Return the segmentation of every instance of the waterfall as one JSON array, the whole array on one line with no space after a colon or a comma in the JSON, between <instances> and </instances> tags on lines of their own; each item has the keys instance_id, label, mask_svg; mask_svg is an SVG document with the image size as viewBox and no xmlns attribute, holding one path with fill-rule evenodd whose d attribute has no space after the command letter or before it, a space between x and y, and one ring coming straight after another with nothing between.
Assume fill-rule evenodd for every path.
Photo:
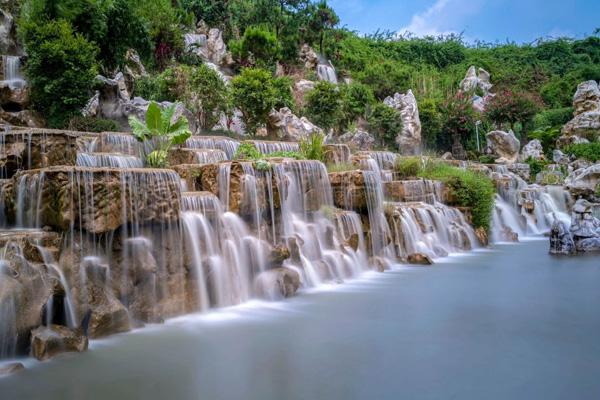
<instances>
[{"instance_id":1,"label":"waterfall","mask_svg":"<svg viewBox=\"0 0 600 400\"><path fill-rule=\"evenodd\" d=\"M548 232L555 220L560 220L570 226L569 205L572 201L568 192L561 186L552 186L528 185L522 178L511 172L504 166L497 166L491 176L497 183L497 195L492 220L492 241L498 241L515 240L517 235L521 237L532 235L538 235Z\"/></svg>"},{"instance_id":2,"label":"waterfall","mask_svg":"<svg viewBox=\"0 0 600 400\"><path fill-rule=\"evenodd\" d=\"M225 137L194 136L186 140L186 147L194 149L206 149L221 150L225 152L228 160L231 160L235 154L239 146L239 142L235 140Z\"/></svg>"},{"instance_id":3,"label":"waterfall","mask_svg":"<svg viewBox=\"0 0 600 400\"><path fill-rule=\"evenodd\" d=\"M284 142L262 141L253 141L254 144L258 151L265 155L267 155L276 152L294 152L299 151L299 144L294 142Z\"/></svg>"},{"instance_id":4,"label":"waterfall","mask_svg":"<svg viewBox=\"0 0 600 400\"><path fill-rule=\"evenodd\" d=\"M143 168L143 161L139 157L114 153L85 153L79 152L77 155L76 165L84 167L95 167L118 168Z\"/></svg>"},{"instance_id":5,"label":"waterfall","mask_svg":"<svg viewBox=\"0 0 600 400\"><path fill-rule=\"evenodd\" d=\"M325 63L322 62L317 65L317 75L319 80L326 81L338 85L338 80L337 75L335 69L329 61Z\"/></svg>"},{"instance_id":6,"label":"waterfall","mask_svg":"<svg viewBox=\"0 0 600 400\"><path fill-rule=\"evenodd\" d=\"M25 87L26 83L21 73L20 57L14 56L3 55L2 58L3 67L4 81L12 89L21 89Z\"/></svg>"},{"instance_id":7,"label":"waterfall","mask_svg":"<svg viewBox=\"0 0 600 400\"><path fill-rule=\"evenodd\" d=\"M196 156L196 161L200 164L206 164L217 163L228 160L226 151L221 150L217 150L211 149L213 150L195 150L194 152Z\"/></svg>"}]
</instances>

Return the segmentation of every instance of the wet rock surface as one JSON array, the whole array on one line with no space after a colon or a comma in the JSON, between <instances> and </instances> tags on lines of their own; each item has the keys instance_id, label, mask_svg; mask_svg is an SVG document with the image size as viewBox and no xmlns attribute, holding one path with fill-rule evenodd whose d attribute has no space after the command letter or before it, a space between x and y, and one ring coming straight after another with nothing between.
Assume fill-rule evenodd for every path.
<instances>
[{"instance_id":1,"label":"wet rock surface","mask_svg":"<svg viewBox=\"0 0 600 400\"><path fill-rule=\"evenodd\" d=\"M88 338L83 335L83 331L70 329L62 326L53 325L49 327L41 327L37 328L32 331L31 348L31 355L39 360L45 360L53 357L59 354L67 352L82 352L87 350L88 346Z\"/></svg>"},{"instance_id":2,"label":"wet rock surface","mask_svg":"<svg viewBox=\"0 0 600 400\"><path fill-rule=\"evenodd\" d=\"M495 155L499 157L495 162L502 164L507 164L516 162L519 156L520 144L519 140L517 139L512 131L507 132L498 130L487 133L486 137L487 141L487 146L491 154Z\"/></svg>"}]
</instances>

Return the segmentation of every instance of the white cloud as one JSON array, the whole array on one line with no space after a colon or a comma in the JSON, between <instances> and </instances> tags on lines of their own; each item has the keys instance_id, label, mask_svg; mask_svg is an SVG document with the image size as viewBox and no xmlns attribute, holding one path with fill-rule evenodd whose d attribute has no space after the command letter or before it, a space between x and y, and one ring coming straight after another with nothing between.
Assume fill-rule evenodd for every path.
<instances>
[{"instance_id":1,"label":"white cloud","mask_svg":"<svg viewBox=\"0 0 600 400\"><path fill-rule=\"evenodd\" d=\"M465 30L470 19L479 13L483 0L436 0L436 2L424 11L414 14L410 20L409 24L399 29L398 34L411 33L418 36L424 36L431 35L435 36L443 34L459 33Z\"/></svg>"}]
</instances>

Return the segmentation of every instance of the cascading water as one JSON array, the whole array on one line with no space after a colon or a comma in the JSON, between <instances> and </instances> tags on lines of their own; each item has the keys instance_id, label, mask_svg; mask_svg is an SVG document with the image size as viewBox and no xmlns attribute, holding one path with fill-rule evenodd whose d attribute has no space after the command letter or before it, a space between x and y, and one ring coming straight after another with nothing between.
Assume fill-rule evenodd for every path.
<instances>
[{"instance_id":1,"label":"cascading water","mask_svg":"<svg viewBox=\"0 0 600 400\"><path fill-rule=\"evenodd\" d=\"M267 155L277 152L290 152L299 151L299 144L292 142L282 142L260 141L253 141L255 146L262 154Z\"/></svg>"},{"instance_id":2,"label":"cascading water","mask_svg":"<svg viewBox=\"0 0 600 400\"><path fill-rule=\"evenodd\" d=\"M235 154L239 146L239 142L229 138L221 137L197 136L193 136L186 141L186 147L194 149L208 149L221 150L225 152L228 160L231 160Z\"/></svg>"},{"instance_id":3,"label":"cascading water","mask_svg":"<svg viewBox=\"0 0 600 400\"><path fill-rule=\"evenodd\" d=\"M120 168L143 168L143 161L139 157L114 153L83 153L79 152L77 155L76 165L84 167L97 167Z\"/></svg>"},{"instance_id":4,"label":"cascading water","mask_svg":"<svg viewBox=\"0 0 600 400\"><path fill-rule=\"evenodd\" d=\"M20 57L16 56L3 55L2 58L3 67L4 81L11 89L21 89L26 86L26 82L23 77L21 72L21 68Z\"/></svg>"},{"instance_id":5,"label":"cascading water","mask_svg":"<svg viewBox=\"0 0 600 400\"><path fill-rule=\"evenodd\" d=\"M217 150L212 149L212 150L195 150L196 159L197 163L202 164L209 164L222 162L227 160L227 153L222 150Z\"/></svg>"},{"instance_id":6,"label":"cascading water","mask_svg":"<svg viewBox=\"0 0 600 400\"><path fill-rule=\"evenodd\" d=\"M335 69L329 61L321 61L317 66L317 75L319 80L326 81L334 84L338 84L338 80L337 75Z\"/></svg>"}]
</instances>

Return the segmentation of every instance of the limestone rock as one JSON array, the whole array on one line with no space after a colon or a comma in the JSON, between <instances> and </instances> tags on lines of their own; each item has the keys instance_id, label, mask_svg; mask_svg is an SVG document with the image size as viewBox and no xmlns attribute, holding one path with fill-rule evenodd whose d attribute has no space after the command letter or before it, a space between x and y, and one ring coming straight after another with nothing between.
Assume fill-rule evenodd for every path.
<instances>
[{"instance_id":1,"label":"limestone rock","mask_svg":"<svg viewBox=\"0 0 600 400\"><path fill-rule=\"evenodd\" d=\"M592 203L591 203L584 199L579 199L574 205L572 210L571 233L575 239L598 238L600 239L600 220L594 217L593 214Z\"/></svg>"},{"instance_id":2,"label":"limestone rock","mask_svg":"<svg viewBox=\"0 0 600 400\"><path fill-rule=\"evenodd\" d=\"M551 229L550 236L550 254L563 255L569 255L575 253L575 244L572 237L568 227L564 223L560 221L556 220L553 225Z\"/></svg>"},{"instance_id":3,"label":"limestone rock","mask_svg":"<svg viewBox=\"0 0 600 400\"><path fill-rule=\"evenodd\" d=\"M465 92L470 92L478 90L478 89L482 91L484 95L488 94L493 85L490 82L490 75L487 71L482 68L475 69L477 68L474 66L470 66L464 78L460 84L460 89Z\"/></svg>"},{"instance_id":4,"label":"limestone rock","mask_svg":"<svg viewBox=\"0 0 600 400\"><path fill-rule=\"evenodd\" d=\"M488 149L493 154L499 157L496 161L498 163L513 163L517 161L519 155L520 143L512 131L507 132L498 130L490 132L486 135Z\"/></svg>"},{"instance_id":5,"label":"limestone rock","mask_svg":"<svg viewBox=\"0 0 600 400\"><path fill-rule=\"evenodd\" d=\"M0 366L0 377L14 374L25 370L25 368L23 364L19 362L13 362L15 363L11 363Z\"/></svg>"},{"instance_id":6,"label":"limestone rock","mask_svg":"<svg viewBox=\"0 0 600 400\"><path fill-rule=\"evenodd\" d=\"M432 259L427 255L422 253L414 253L408 255L407 260L409 264L422 265L432 265L433 263Z\"/></svg>"},{"instance_id":7,"label":"limestone rock","mask_svg":"<svg viewBox=\"0 0 600 400\"><path fill-rule=\"evenodd\" d=\"M404 155L411 155L420 154L421 150L421 124L419 116L419 112L417 102L415 97L411 90L408 90L406 94L397 93L392 97L387 97L384 101L385 104L399 111L401 115L403 124L402 131L397 134L396 139L396 143L398 144L400 153Z\"/></svg>"},{"instance_id":8,"label":"limestone rock","mask_svg":"<svg viewBox=\"0 0 600 400\"><path fill-rule=\"evenodd\" d=\"M223 37L222 31L216 28L212 28L206 33L188 33L184 35L184 42L186 51L193 53L208 62L221 66L229 65L232 63L231 56L228 52Z\"/></svg>"},{"instance_id":9,"label":"limestone rock","mask_svg":"<svg viewBox=\"0 0 600 400\"><path fill-rule=\"evenodd\" d=\"M125 58L126 63L125 70L125 74L135 79L147 76L148 74L143 64L142 63L139 55L135 49L131 48L127 50Z\"/></svg>"},{"instance_id":10,"label":"limestone rock","mask_svg":"<svg viewBox=\"0 0 600 400\"><path fill-rule=\"evenodd\" d=\"M16 38L16 26L14 18L3 6L0 10L0 54L12 54L21 53L21 50L18 46Z\"/></svg>"},{"instance_id":11,"label":"limestone rock","mask_svg":"<svg viewBox=\"0 0 600 400\"><path fill-rule=\"evenodd\" d=\"M255 281L255 289L258 295L269 300L279 300L277 299L292 297L300 287L300 274L295 270L290 268L282 267L265 271L258 275Z\"/></svg>"},{"instance_id":12,"label":"limestone rock","mask_svg":"<svg viewBox=\"0 0 600 400\"><path fill-rule=\"evenodd\" d=\"M273 127L277 130L277 137L282 140L299 141L306 138L315 133L322 133L321 129L312 123L305 117L300 118L293 114L289 108L285 107L277 111L273 109L269 115L269 125Z\"/></svg>"},{"instance_id":13,"label":"limestone rock","mask_svg":"<svg viewBox=\"0 0 600 400\"><path fill-rule=\"evenodd\" d=\"M579 85L573 99L574 114L574 118L565 125L562 130L562 134L567 137L560 139L561 143L570 141L567 138L572 137L595 140L600 136L600 89L597 82L593 81L587 81L580 84Z\"/></svg>"},{"instance_id":14,"label":"limestone rock","mask_svg":"<svg viewBox=\"0 0 600 400\"><path fill-rule=\"evenodd\" d=\"M523 148L521 154L521 160L526 161L530 158L539 161L545 160L545 154L544 156L543 148L541 143L537 138L528 142Z\"/></svg>"},{"instance_id":15,"label":"limestone rock","mask_svg":"<svg viewBox=\"0 0 600 400\"><path fill-rule=\"evenodd\" d=\"M569 174L565 180L565 185L572 195L577 196L581 195L588 196L594 194L598 185L600 184L600 163L596 163L586 168L581 168L576 170Z\"/></svg>"},{"instance_id":16,"label":"limestone rock","mask_svg":"<svg viewBox=\"0 0 600 400\"><path fill-rule=\"evenodd\" d=\"M558 149L554 149L556 150L553 150L553 162L558 163L556 164L561 164L565 165L569 163L569 157L562 152L562 151Z\"/></svg>"},{"instance_id":17,"label":"limestone rock","mask_svg":"<svg viewBox=\"0 0 600 400\"><path fill-rule=\"evenodd\" d=\"M40 327L32 331L31 348L31 355L39 360L46 360L58 354L66 352L82 352L87 350L88 346L88 339L81 330L74 330L61 326L53 325L49 327Z\"/></svg>"},{"instance_id":18,"label":"limestone rock","mask_svg":"<svg viewBox=\"0 0 600 400\"><path fill-rule=\"evenodd\" d=\"M359 151L365 151L372 150L375 143L375 138L369 133L360 129L355 132L348 132L334 139L330 138L327 139L327 143L330 143L334 141L343 144L347 144L352 150Z\"/></svg>"},{"instance_id":19,"label":"limestone rock","mask_svg":"<svg viewBox=\"0 0 600 400\"><path fill-rule=\"evenodd\" d=\"M329 178L332 190L334 203L335 206L342 209L353 210L367 210L367 197L364 176L361 170L357 169L348 171L334 172L329 173Z\"/></svg>"},{"instance_id":20,"label":"limestone rock","mask_svg":"<svg viewBox=\"0 0 600 400\"><path fill-rule=\"evenodd\" d=\"M311 70L316 69L319 62L319 56L308 44L304 44L300 50L300 59L304 64L306 69Z\"/></svg>"}]
</instances>

